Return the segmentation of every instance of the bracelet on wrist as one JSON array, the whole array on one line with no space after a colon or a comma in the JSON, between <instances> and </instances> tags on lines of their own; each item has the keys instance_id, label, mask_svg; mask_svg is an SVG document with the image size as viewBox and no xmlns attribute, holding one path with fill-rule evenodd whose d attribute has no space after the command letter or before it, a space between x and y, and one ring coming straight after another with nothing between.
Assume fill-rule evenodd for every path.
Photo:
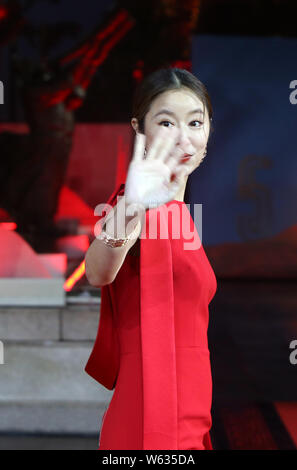
<instances>
[{"instance_id":1,"label":"bracelet on wrist","mask_svg":"<svg viewBox=\"0 0 297 470\"><path fill-rule=\"evenodd\" d=\"M133 230L127 237L123 238L114 238L114 237L107 234L105 230L102 230L97 238L103 241L107 246L114 247L119 247L124 246L127 242L133 238L137 228L140 222L139 221Z\"/></svg>"}]
</instances>

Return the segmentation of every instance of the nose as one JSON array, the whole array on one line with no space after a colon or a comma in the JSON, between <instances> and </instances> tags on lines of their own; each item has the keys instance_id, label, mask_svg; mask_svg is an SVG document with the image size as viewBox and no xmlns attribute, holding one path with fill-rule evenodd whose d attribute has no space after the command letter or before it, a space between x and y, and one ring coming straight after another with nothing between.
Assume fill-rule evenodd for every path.
<instances>
[{"instance_id":1,"label":"nose","mask_svg":"<svg viewBox=\"0 0 297 470\"><path fill-rule=\"evenodd\" d=\"M190 149L194 146L192 146L190 138L187 132L188 131L184 129L180 129L177 136L176 145L180 147L185 151L189 151L188 149ZM188 152L190 153L192 152Z\"/></svg>"}]
</instances>

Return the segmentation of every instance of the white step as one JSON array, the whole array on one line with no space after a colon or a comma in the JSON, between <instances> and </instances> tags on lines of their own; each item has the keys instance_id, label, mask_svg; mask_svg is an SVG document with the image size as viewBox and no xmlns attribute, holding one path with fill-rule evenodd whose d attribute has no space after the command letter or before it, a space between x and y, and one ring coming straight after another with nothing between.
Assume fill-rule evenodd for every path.
<instances>
[{"instance_id":1,"label":"white step","mask_svg":"<svg viewBox=\"0 0 297 470\"><path fill-rule=\"evenodd\" d=\"M102 416L114 392L106 389L85 373L84 368L92 348L93 341L46 341L33 345L4 341L4 364L0 366L0 412L1 416L0 425L0 432L16 431L29 432L53 432L94 433L99 432Z\"/></svg>"}]
</instances>

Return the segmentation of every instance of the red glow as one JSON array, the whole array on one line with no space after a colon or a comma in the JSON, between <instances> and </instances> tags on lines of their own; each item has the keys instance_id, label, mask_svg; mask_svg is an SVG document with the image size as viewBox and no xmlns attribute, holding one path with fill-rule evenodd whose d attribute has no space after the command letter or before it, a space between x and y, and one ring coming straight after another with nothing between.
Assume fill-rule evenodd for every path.
<instances>
[{"instance_id":1,"label":"red glow","mask_svg":"<svg viewBox=\"0 0 297 470\"><path fill-rule=\"evenodd\" d=\"M178 60L172 63L171 62L171 67L174 68L178 68L185 69L191 72L192 70L192 62L188 60Z\"/></svg>"},{"instance_id":2,"label":"red glow","mask_svg":"<svg viewBox=\"0 0 297 470\"><path fill-rule=\"evenodd\" d=\"M12 231L16 229L17 227L16 223L12 222L2 222L1 224L0 222L0 227L4 228L4 229Z\"/></svg>"},{"instance_id":3,"label":"red glow","mask_svg":"<svg viewBox=\"0 0 297 470\"><path fill-rule=\"evenodd\" d=\"M8 16L8 11L4 6L0 6L0 21L4 19Z\"/></svg>"},{"instance_id":4,"label":"red glow","mask_svg":"<svg viewBox=\"0 0 297 470\"><path fill-rule=\"evenodd\" d=\"M65 82L65 85L57 91L43 94L40 100L43 107L50 107L63 101L67 110L73 110L79 108L82 104L84 98L73 94L73 88L78 85L86 91L98 67L106 58L111 50L127 33L134 25L135 19L131 18L126 10L121 10L111 21L105 28L97 33L92 37L86 43L76 50L60 60L60 64L64 64L80 57L81 55L81 59L75 66L72 75L72 83L70 84Z\"/></svg>"},{"instance_id":5,"label":"red glow","mask_svg":"<svg viewBox=\"0 0 297 470\"><path fill-rule=\"evenodd\" d=\"M111 49L115 46L116 43L120 41L126 34L130 30L133 25L133 21L128 21L121 26L118 32L114 33L114 34L103 46L98 56L96 57L95 53L96 51L94 46L93 50L90 50L81 63L79 68L76 69L73 75L73 83L80 83L83 88L86 89L90 82L92 77L95 72L97 68L106 58ZM86 65L91 61L92 65L90 72Z\"/></svg>"},{"instance_id":6,"label":"red glow","mask_svg":"<svg viewBox=\"0 0 297 470\"><path fill-rule=\"evenodd\" d=\"M66 292L67 292L71 291L73 287L79 280L84 275L85 271L85 261L84 259L81 263L75 270L65 281L63 287Z\"/></svg>"},{"instance_id":7,"label":"red glow","mask_svg":"<svg viewBox=\"0 0 297 470\"><path fill-rule=\"evenodd\" d=\"M103 31L99 31L95 37L95 41L96 46L107 36L113 32L119 25L122 21L126 21L128 18L128 12L122 9L116 16L107 27ZM67 56L62 58L60 61L61 64L64 64L80 56L85 54L90 48L90 46L94 41L93 37L91 42L83 45L82 47L71 53Z\"/></svg>"},{"instance_id":8,"label":"red glow","mask_svg":"<svg viewBox=\"0 0 297 470\"><path fill-rule=\"evenodd\" d=\"M129 149L128 145L124 143L123 137L120 135L117 140L117 155L116 176L116 185L120 184L121 180L126 180L127 173L127 169L129 164Z\"/></svg>"},{"instance_id":9,"label":"red glow","mask_svg":"<svg viewBox=\"0 0 297 470\"><path fill-rule=\"evenodd\" d=\"M143 78L143 72L141 70L137 69L136 68L133 72L133 77L137 82L142 80Z\"/></svg>"}]
</instances>

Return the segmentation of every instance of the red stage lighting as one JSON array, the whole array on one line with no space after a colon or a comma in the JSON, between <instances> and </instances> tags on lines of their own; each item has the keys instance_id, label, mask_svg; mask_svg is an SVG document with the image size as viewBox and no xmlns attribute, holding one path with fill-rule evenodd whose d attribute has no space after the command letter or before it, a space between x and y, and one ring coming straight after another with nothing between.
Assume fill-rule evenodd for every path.
<instances>
[{"instance_id":1,"label":"red stage lighting","mask_svg":"<svg viewBox=\"0 0 297 470\"><path fill-rule=\"evenodd\" d=\"M8 9L7 11L6 7L2 6L0 6L0 21L1 21L7 17L8 15Z\"/></svg>"}]
</instances>

